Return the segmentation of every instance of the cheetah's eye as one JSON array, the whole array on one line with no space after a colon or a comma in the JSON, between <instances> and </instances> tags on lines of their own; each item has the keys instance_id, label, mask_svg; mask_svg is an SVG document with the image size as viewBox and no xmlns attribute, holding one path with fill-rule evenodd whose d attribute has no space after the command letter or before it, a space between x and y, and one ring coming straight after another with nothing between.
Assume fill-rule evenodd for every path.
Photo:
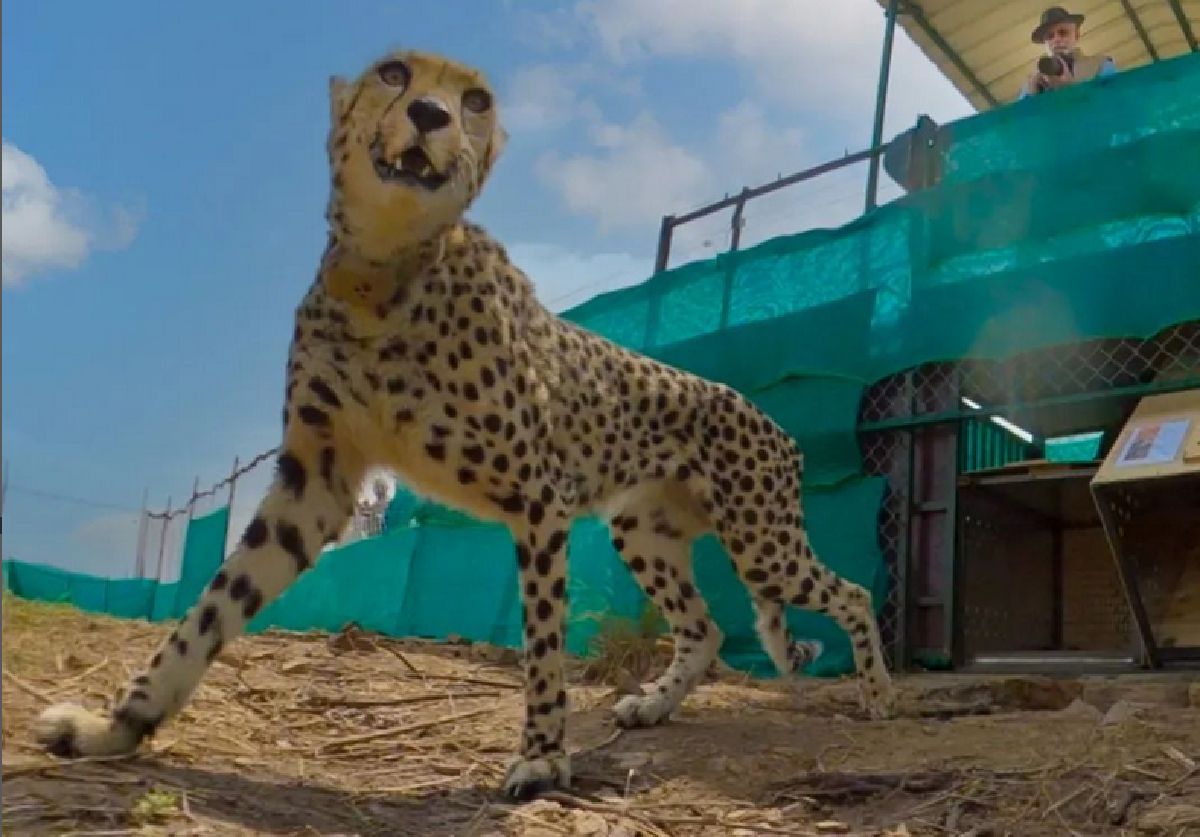
<instances>
[{"instance_id":1,"label":"cheetah's eye","mask_svg":"<svg viewBox=\"0 0 1200 837\"><path fill-rule=\"evenodd\" d=\"M396 60L383 63L379 66L377 70L379 76L382 81L389 86L397 88L403 88L408 85L410 78L410 72L407 66L403 62Z\"/></svg>"},{"instance_id":2,"label":"cheetah's eye","mask_svg":"<svg viewBox=\"0 0 1200 837\"><path fill-rule=\"evenodd\" d=\"M486 91L479 88L473 88L464 92L462 99L464 106L468 109L476 113L482 113L487 111L492 105L492 96Z\"/></svg>"}]
</instances>

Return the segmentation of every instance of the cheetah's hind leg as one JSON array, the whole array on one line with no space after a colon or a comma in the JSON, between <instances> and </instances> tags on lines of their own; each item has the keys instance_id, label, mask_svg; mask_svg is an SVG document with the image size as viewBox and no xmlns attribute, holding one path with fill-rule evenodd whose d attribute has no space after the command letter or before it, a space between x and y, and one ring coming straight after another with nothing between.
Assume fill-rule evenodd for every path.
<instances>
[{"instance_id":1,"label":"cheetah's hind leg","mask_svg":"<svg viewBox=\"0 0 1200 837\"><path fill-rule=\"evenodd\" d=\"M693 576L691 546L698 528L679 494L663 493L660 504L641 512L647 506L633 501L609 520L614 546L630 568L636 580L671 626L674 642L673 659L661 676L646 687L643 695L626 695L613 707L617 722L623 727L638 727L654 725L668 718L702 678L716 657L722 643L722 634L710 615Z\"/></svg>"},{"instance_id":2,"label":"cheetah's hind leg","mask_svg":"<svg viewBox=\"0 0 1200 837\"><path fill-rule=\"evenodd\" d=\"M785 676L796 674L820 657L824 650L824 644L818 640L794 640L785 620L786 609L784 603L755 597L753 604L756 615L756 629L763 647L779 674Z\"/></svg>"},{"instance_id":3,"label":"cheetah's hind leg","mask_svg":"<svg viewBox=\"0 0 1200 837\"><path fill-rule=\"evenodd\" d=\"M803 655L807 649L797 648L783 632L782 611L788 604L828 615L850 636L864 710L877 719L894 715L895 694L886 665L870 593L865 588L839 576L819 561L809 542L801 506L799 453L783 432L772 425L762 423L754 411L746 423L760 430L752 444L759 449L758 461L774 464L753 468L740 464L747 459L744 449L720 441L710 453L713 462L722 457L736 462L727 475L717 475L716 485L728 489L712 492L712 519L717 532L752 598L758 604L759 626L766 624L764 644L774 663L785 671L794 670L791 654ZM780 629L773 628L778 615Z\"/></svg>"}]
</instances>

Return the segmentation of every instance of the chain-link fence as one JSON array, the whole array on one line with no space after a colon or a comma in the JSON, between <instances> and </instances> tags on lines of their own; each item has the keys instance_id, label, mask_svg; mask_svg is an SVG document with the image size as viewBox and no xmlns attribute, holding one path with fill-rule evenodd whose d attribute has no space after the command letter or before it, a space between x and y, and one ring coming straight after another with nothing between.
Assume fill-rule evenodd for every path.
<instances>
[{"instance_id":1,"label":"chain-link fence","mask_svg":"<svg viewBox=\"0 0 1200 837\"><path fill-rule=\"evenodd\" d=\"M1200 387L1200 320L1169 327L1148 339L1116 338L1081 341L1023 353L1000 360L969 359L920 365L877 381L865 392L858 415L865 473L885 477L888 483L879 515L879 541L890 578L890 594L883 608L881 625L892 666L950 658L952 651L971 653L1000 649L1065 647L1115 651L1129 635L1129 613L1105 542L1096 540L1098 520L1087 496L1050 495L1039 515L1037 488L1014 499L999 492L962 494L963 477L1017 462L1053 457L1053 443L1058 437L1090 431L1098 438L1089 459L1102 458L1139 398L1151 392ZM1090 560L1058 566L1048 557L1056 546L1049 541L1064 518L1076 537L1092 539L1082 548ZM1015 566L1021 555L1047 557L1046 562ZM1074 589L1065 591L1050 573L1073 580ZM1021 577L1021 586L1003 582Z\"/></svg>"}]
</instances>

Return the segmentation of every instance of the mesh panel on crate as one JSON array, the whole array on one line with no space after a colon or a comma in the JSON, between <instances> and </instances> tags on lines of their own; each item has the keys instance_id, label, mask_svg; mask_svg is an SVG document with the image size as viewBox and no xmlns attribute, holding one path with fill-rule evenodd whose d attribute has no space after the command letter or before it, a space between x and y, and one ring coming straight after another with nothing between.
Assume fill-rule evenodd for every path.
<instances>
[{"instance_id":1,"label":"mesh panel on crate","mask_svg":"<svg viewBox=\"0 0 1200 837\"><path fill-rule=\"evenodd\" d=\"M962 652L968 659L984 652L1050 650L1058 644L1055 625L1053 535L1049 527L1029 515L998 504L984 493L969 493L960 498L963 513L960 519L962 551L960 570Z\"/></svg>"}]
</instances>

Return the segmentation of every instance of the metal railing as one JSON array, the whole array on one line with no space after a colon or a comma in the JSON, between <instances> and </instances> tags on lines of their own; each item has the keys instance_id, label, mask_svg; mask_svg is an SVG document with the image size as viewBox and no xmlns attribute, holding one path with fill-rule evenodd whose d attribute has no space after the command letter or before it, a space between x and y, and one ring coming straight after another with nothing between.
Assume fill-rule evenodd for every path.
<instances>
[{"instance_id":1,"label":"metal railing","mask_svg":"<svg viewBox=\"0 0 1200 837\"><path fill-rule=\"evenodd\" d=\"M664 216L661 223L655 261L655 273L666 270L670 259L672 243L676 229L697 220L733 207L730 234L730 251L736 251L740 247L746 207L750 201L777 191L865 161L876 161L887 150L888 144L883 144L858 151L794 173L755 187L745 187L738 193L682 214ZM869 193L867 200L868 206L874 204L875 196ZM872 190L872 184L868 183L868 192Z\"/></svg>"}]
</instances>

